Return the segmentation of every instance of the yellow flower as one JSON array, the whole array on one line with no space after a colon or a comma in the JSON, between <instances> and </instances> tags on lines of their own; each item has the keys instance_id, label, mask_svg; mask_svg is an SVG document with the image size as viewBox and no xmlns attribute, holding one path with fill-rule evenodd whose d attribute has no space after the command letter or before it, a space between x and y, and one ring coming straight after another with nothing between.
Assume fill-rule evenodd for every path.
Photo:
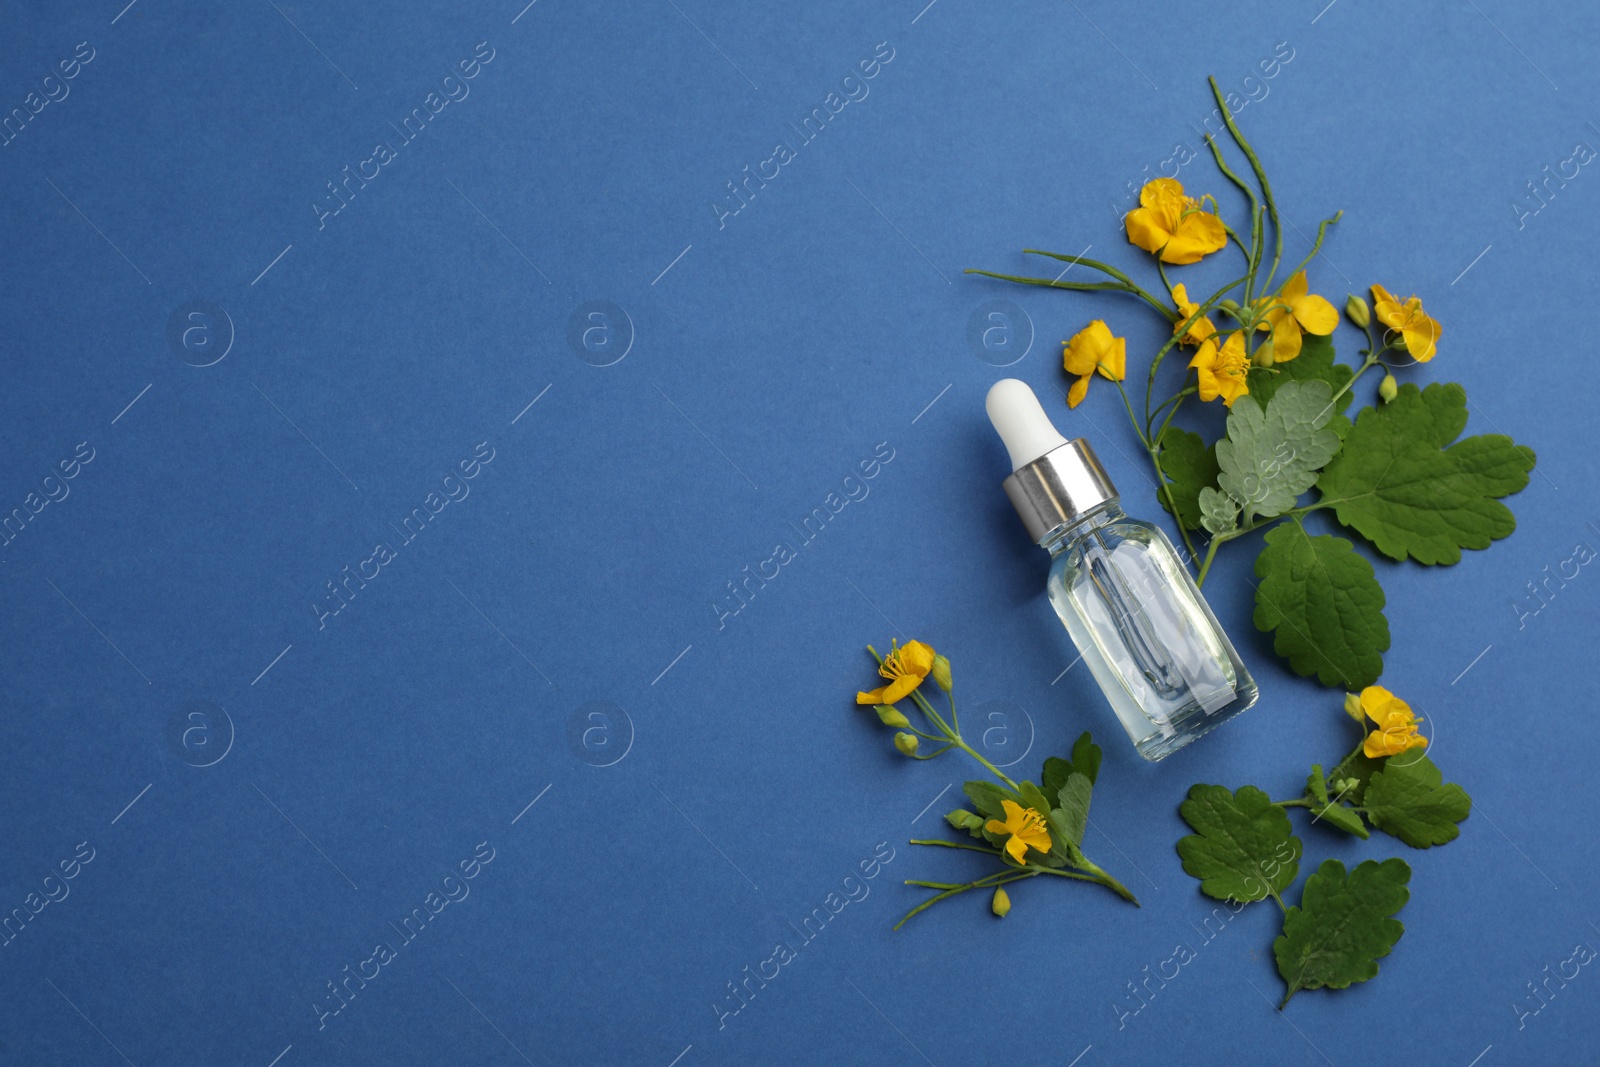
<instances>
[{"instance_id":1,"label":"yellow flower","mask_svg":"<svg viewBox=\"0 0 1600 1067\"><path fill-rule=\"evenodd\" d=\"M1363 752L1369 758L1375 759L1399 754L1411 748L1427 746L1427 739L1417 733L1417 724L1424 720L1415 716L1408 705L1382 686L1368 686L1362 692L1359 697L1362 711L1379 727L1367 736L1363 744Z\"/></svg>"},{"instance_id":2,"label":"yellow flower","mask_svg":"<svg viewBox=\"0 0 1600 1067\"><path fill-rule=\"evenodd\" d=\"M1198 370L1199 394L1202 400L1209 401L1222 397L1226 406L1230 408L1239 396L1248 395L1247 373L1250 365L1246 350L1242 331L1235 331L1227 336L1219 350L1215 338L1208 338L1201 343L1189 366Z\"/></svg>"},{"instance_id":3,"label":"yellow flower","mask_svg":"<svg viewBox=\"0 0 1600 1067\"><path fill-rule=\"evenodd\" d=\"M1019 865L1025 863L1025 855L1029 848L1042 852L1049 852L1052 846L1051 839L1045 825L1044 817L1033 808L1024 808L1007 798L1001 801L1006 818L1004 822L992 819L986 821L985 828L993 833L1011 835L1003 848Z\"/></svg>"},{"instance_id":4,"label":"yellow flower","mask_svg":"<svg viewBox=\"0 0 1600 1067\"><path fill-rule=\"evenodd\" d=\"M1108 380L1121 381L1125 376L1125 339L1113 335L1103 320L1094 320L1084 329L1064 343L1063 366L1068 373L1079 377L1071 387L1068 396L1069 407L1075 408L1085 397L1091 377L1097 371Z\"/></svg>"},{"instance_id":5,"label":"yellow flower","mask_svg":"<svg viewBox=\"0 0 1600 1067\"><path fill-rule=\"evenodd\" d=\"M1388 328L1399 332L1404 340L1406 351L1419 362L1428 362L1436 354L1436 343L1442 331L1440 324L1424 313L1420 299L1413 295L1402 303L1380 285L1373 284L1372 291L1374 301L1374 318Z\"/></svg>"},{"instance_id":6,"label":"yellow flower","mask_svg":"<svg viewBox=\"0 0 1600 1067\"><path fill-rule=\"evenodd\" d=\"M870 692L857 692L857 703L862 705L893 704L915 690L933 668L935 653L931 647L914 639L906 645L893 649L884 659L879 671L881 676L890 680L890 684Z\"/></svg>"},{"instance_id":7,"label":"yellow flower","mask_svg":"<svg viewBox=\"0 0 1600 1067\"><path fill-rule=\"evenodd\" d=\"M1271 329L1272 363L1288 362L1299 355L1302 345L1302 331L1321 336L1330 335L1339 323L1338 312L1329 301L1315 294L1309 294L1306 273L1302 270L1286 281L1276 296L1263 297L1256 302L1257 312L1262 316L1258 323L1257 330Z\"/></svg>"},{"instance_id":8,"label":"yellow flower","mask_svg":"<svg viewBox=\"0 0 1600 1067\"><path fill-rule=\"evenodd\" d=\"M1201 305L1188 299L1185 285L1181 283L1173 287L1172 294L1177 307L1178 317L1174 325L1174 334L1182 329L1184 323L1199 311ZM1179 344L1199 344L1217 333L1217 329L1208 317L1197 318L1180 339Z\"/></svg>"},{"instance_id":9,"label":"yellow flower","mask_svg":"<svg viewBox=\"0 0 1600 1067\"><path fill-rule=\"evenodd\" d=\"M1162 262L1174 264L1190 264L1226 246L1227 236L1223 223L1214 212L1205 210L1200 201L1185 195L1181 182L1168 178L1157 178L1146 184L1140 192L1140 207L1128 213L1124 221L1129 241L1144 250L1158 255Z\"/></svg>"}]
</instances>

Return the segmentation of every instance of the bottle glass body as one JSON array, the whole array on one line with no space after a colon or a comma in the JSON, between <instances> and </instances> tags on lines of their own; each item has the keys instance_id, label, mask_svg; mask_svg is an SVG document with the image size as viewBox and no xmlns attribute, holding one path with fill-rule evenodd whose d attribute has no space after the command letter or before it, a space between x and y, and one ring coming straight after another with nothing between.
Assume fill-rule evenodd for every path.
<instances>
[{"instance_id":1,"label":"bottle glass body","mask_svg":"<svg viewBox=\"0 0 1600 1067\"><path fill-rule=\"evenodd\" d=\"M1151 761L1162 759L1255 703L1259 690L1163 531L1149 523L1127 517L1114 498L1048 535L1041 543L1053 555L1047 588L1050 601L1141 756Z\"/></svg>"}]
</instances>

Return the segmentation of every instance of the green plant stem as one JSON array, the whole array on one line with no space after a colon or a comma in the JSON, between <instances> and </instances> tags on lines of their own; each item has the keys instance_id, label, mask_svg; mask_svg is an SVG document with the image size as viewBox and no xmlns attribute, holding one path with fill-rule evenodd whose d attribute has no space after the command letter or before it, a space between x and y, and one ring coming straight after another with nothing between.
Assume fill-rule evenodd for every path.
<instances>
[{"instance_id":1,"label":"green plant stem","mask_svg":"<svg viewBox=\"0 0 1600 1067\"><path fill-rule=\"evenodd\" d=\"M1366 731L1362 724L1357 723L1358 728L1362 729L1363 738L1333 769L1326 777L1326 781L1331 782L1339 780L1347 776L1349 766L1357 756L1364 755L1364 746Z\"/></svg>"},{"instance_id":2,"label":"green plant stem","mask_svg":"<svg viewBox=\"0 0 1600 1067\"><path fill-rule=\"evenodd\" d=\"M1277 806L1286 808L1291 807L1304 807L1309 808L1311 805L1311 799L1305 796L1295 799L1272 802Z\"/></svg>"},{"instance_id":3,"label":"green plant stem","mask_svg":"<svg viewBox=\"0 0 1600 1067\"><path fill-rule=\"evenodd\" d=\"M1158 351L1152 361L1146 382L1145 413L1145 425L1147 429L1153 420L1150 406L1155 382L1159 369L1166 356L1196 322L1210 313L1229 293L1247 280L1247 275L1238 278L1222 287L1196 308L1195 312L1179 324L1172 335ZM1139 427L1135 424L1136 433Z\"/></svg>"},{"instance_id":4,"label":"green plant stem","mask_svg":"<svg viewBox=\"0 0 1600 1067\"><path fill-rule=\"evenodd\" d=\"M1161 493L1165 498L1167 507L1173 517L1190 560L1196 558L1196 552L1187 528L1180 515L1172 488L1172 484L1161 471L1158 450L1150 446L1147 450L1157 475Z\"/></svg>"},{"instance_id":5,"label":"green plant stem","mask_svg":"<svg viewBox=\"0 0 1600 1067\"><path fill-rule=\"evenodd\" d=\"M1116 879L1095 865L1086 861L1087 865L1084 869L1092 874L1030 865L1022 868L1010 868L967 883L942 883L920 880L907 880L904 884L943 890L906 913L893 929L897 930L913 917L938 902L974 889L994 888L1040 875L1050 875L1102 885L1137 906L1141 906L1135 896ZM933 844L938 842L926 841L915 841L920 844Z\"/></svg>"},{"instance_id":6,"label":"green plant stem","mask_svg":"<svg viewBox=\"0 0 1600 1067\"><path fill-rule=\"evenodd\" d=\"M994 776L1014 791L1018 789L1017 783L1007 776L982 755L966 743L964 739L939 717L930 704L919 691L913 691L912 696L927 716L931 716L938 726L944 730L949 741L961 749L991 772Z\"/></svg>"},{"instance_id":7,"label":"green plant stem","mask_svg":"<svg viewBox=\"0 0 1600 1067\"><path fill-rule=\"evenodd\" d=\"M1319 225L1317 235L1311 249L1295 270L1289 277L1293 276L1306 269L1311 259L1317 255L1323 243L1326 231L1329 226L1338 222L1342 216L1342 209L1333 216L1323 220Z\"/></svg>"},{"instance_id":8,"label":"green plant stem","mask_svg":"<svg viewBox=\"0 0 1600 1067\"><path fill-rule=\"evenodd\" d=\"M1274 258L1262 291L1269 288L1282 254L1282 229L1270 184L1259 158L1236 124L1216 80L1212 77L1208 79L1220 112L1231 135L1250 163L1260 188L1274 232L1275 245ZM1258 252L1257 265L1261 259Z\"/></svg>"},{"instance_id":9,"label":"green plant stem","mask_svg":"<svg viewBox=\"0 0 1600 1067\"><path fill-rule=\"evenodd\" d=\"M1385 347L1380 347L1374 352L1370 352L1359 368L1355 371L1350 380L1345 383L1333 396L1330 401L1330 405L1335 403L1349 391L1355 383L1367 370L1381 362L1383 356L1389 349Z\"/></svg>"},{"instance_id":10,"label":"green plant stem","mask_svg":"<svg viewBox=\"0 0 1600 1067\"><path fill-rule=\"evenodd\" d=\"M1176 298L1172 285L1169 280L1165 270L1164 264L1159 255L1156 258L1156 263L1159 275L1168 294L1170 300L1175 304Z\"/></svg>"},{"instance_id":11,"label":"green plant stem","mask_svg":"<svg viewBox=\"0 0 1600 1067\"><path fill-rule=\"evenodd\" d=\"M912 839L908 842L915 845L933 846L972 851L994 856L1002 856L1002 850L959 842L953 842L941 839Z\"/></svg>"},{"instance_id":12,"label":"green plant stem","mask_svg":"<svg viewBox=\"0 0 1600 1067\"><path fill-rule=\"evenodd\" d=\"M1123 400L1131 425L1146 451L1153 451L1153 446L1151 441L1141 429L1123 385L1123 381L1118 379L1115 383Z\"/></svg>"},{"instance_id":13,"label":"green plant stem","mask_svg":"<svg viewBox=\"0 0 1600 1067\"><path fill-rule=\"evenodd\" d=\"M1102 885L1136 906L1143 907L1135 896L1117 879L1085 857L1081 864L1074 864L1087 875L1055 868L1037 868L1039 873L1094 882Z\"/></svg>"},{"instance_id":14,"label":"green plant stem","mask_svg":"<svg viewBox=\"0 0 1600 1067\"><path fill-rule=\"evenodd\" d=\"M1276 523L1284 519L1292 519L1297 521L1303 516L1332 505L1334 501L1320 500L1315 502L1297 507L1281 514L1253 521L1234 530L1213 536L1203 563L1196 580L1197 587L1202 585L1217 549L1220 545Z\"/></svg>"},{"instance_id":15,"label":"green plant stem","mask_svg":"<svg viewBox=\"0 0 1600 1067\"><path fill-rule=\"evenodd\" d=\"M1007 877L994 875L965 884L936 883L908 880L905 884L923 886L929 888L943 888L946 890L923 902L908 912L892 929L897 930L918 913L943 900L977 888L992 888L1033 876L1038 872L1031 871L1022 873L1001 872Z\"/></svg>"},{"instance_id":16,"label":"green plant stem","mask_svg":"<svg viewBox=\"0 0 1600 1067\"><path fill-rule=\"evenodd\" d=\"M913 690L910 697L947 742L946 747L931 755L914 757L929 759L953 747L960 748L990 771L996 777L1014 791L1018 788L1016 783L997 768L987 759L967 744L958 732L940 716L919 690ZM881 667L884 660L872 645L867 645L868 650ZM955 705L952 699L952 713Z\"/></svg>"},{"instance_id":17,"label":"green plant stem","mask_svg":"<svg viewBox=\"0 0 1600 1067\"><path fill-rule=\"evenodd\" d=\"M1075 265L1082 265L1101 271L1126 287L1131 292L1142 297L1166 317L1170 321L1175 321L1176 313L1145 290L1127 274L1108 264L1081 256L1056 253L1035 249L1023 249L1024 254L1038 255Z\"/></svg>"},{"instance_id":18,"label":"green plant stem","mask_svg":"<svg viewBox=\"0 0 1600 1067\"><path fill-rule=\"evenodd\" d=\"M1260 228L1261 222L1261 207L1255 191L1234 172L1228 164L1214 138L1208 133L1205 140L1212 153L1215 163L1222 174L1244 193L1249 203L1252 223L1251 244L1246 254L1247 262L1247 277L1244 302L1248 307L1254 294L1254 285L1261 254ZM1235 235L1234 239L1244 251L1244 246Z\"/></svg>"},{"instance_id":19,"label":"green plant stem","mask_svg":"<svg viewBox=\"0 0 1600 1067\"><path fill-rule=\"evenodd\" d=\"M1159 416L1164 408L1169 404L1180 403L1184 399L1197 393L1197 386L1187 386L1154 408L1153 416ZM1158 443L1172 417L1170 415L1162 427L1162 433L1150 433L1147 425L1147 438Z\"/></svg>"}]
</instances>

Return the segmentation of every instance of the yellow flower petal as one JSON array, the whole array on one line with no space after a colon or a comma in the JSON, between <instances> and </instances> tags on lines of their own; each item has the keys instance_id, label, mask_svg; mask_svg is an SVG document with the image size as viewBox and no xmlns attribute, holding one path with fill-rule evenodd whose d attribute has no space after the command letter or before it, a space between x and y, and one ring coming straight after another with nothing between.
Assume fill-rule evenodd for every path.
<instances>
[{"instance_id":1,"label":"yellow flower petal","mask_svg":"<svg viewBox=\"0 0 1600 1067\"><path fill-rule=\"evenodd\" d=\"M1436 353L1438 339L1443 331L1440 324L1425 313L1420 298L1413 295L1402 303L1383 287L1375 284L1371 287L1374 300L1373 317L1390 330L1401 334L1409 354L1419 362L1428 362Z\"/></svg>"},{"instance_id":2,"label":"yellow flower petal","mask_svg":"<svg viewBox=\"0 0 1600 1067\"><path fill-rule=\"evenodd\" d=\"M1004 845L1004 849L1019 865L1025 863L1026 852L1030 847L1041 852L1049 852L1051 847L1050 835L1044 825L1044 815L1031 808L1025 808L1008 799L1002 799L1002 809L1006 817L1004 821L991 819L986 822L985 827L990 833L1011 835Z\"/></svg>"},{"instance_id":3,"label":"yellow flower petal","mask_svg":"<svg viewBox=\"0 0 1600 1067\"><path fill-rule=\"evenodd\" d=\"M1310 294L1297 299L1292 306L1293 316L1305 331L1318 336L1328 336L1337 327L1339 319L1338 312L1330 302L1317 294Z\"/></svg>"},{"instance_id":4,"label":"yellow flower petal","mask_svg":"<svg viewBox=\"0 0 1600 1067\"><path fill-rule=\"evenodd\" d=\"M1075 408L1085 398L1092 374L1080 376L1069 389L1067 400L1070 408Z\"/></svg>"},{"instance_id":5,"label":"yellow flower petal","mask_svg":"<svg viewBox=\"0 0 1600 1067\"><path fill-rule=\"evenodd\" d=\"M1273 363L1286 363L1298 357L1302 347L1302 335L1301 328L1294 316L1286 313L1274 325L1271 338Z\"/></svg>"},{"instance_id":6,"label":"yellow flower petal","mask_svg":"<svg viewBox=\"0 0 1600 1067\"><path fill-rule=\"evenodd\" d=\"M1421 314L1419 305L1418 313L1402 331L1408 353L1419 362L1429 362L1436 353L1436 343L1439 332L1438 324L1432 319Z\"/></svg>"},{"instance_id":7,"label":"yellow flower petal","mask_svg":"<svg viewBox=\"0 0 1600 1067\"><path fill-rule=\"evenodd\" d=\"M1204 402L1221 397L1229 408L1239 396L1248 395L1248 378L1249 360L1246 353L1243 331L1235 331L1228 336L1219 350L1214 337L1202 343L1189 365L1198 371L1199 395Z\"/></svg>"},{"instance_id":8,"label":"yellow flower petal","mask_svg":"<svg viewBox=\"0 0 1600 1067\"><path fill-rule=\"evenodd\" d=\"M893 704L915 690L927 676L933 667L935 653L931 646L914 639L903 646L892 649L880 665L879 674L890 681L889 685L870 692L857 692L857 704Z\"/></svg>"},{"instance_id":9,"label":"yellow flower petal","mask_svg":"<svg viewBox=\"0 0 1600 1067\"><path fill-rule=\"evenodd\" d=\"M1159 255L1163 262L1178 264L1192 263L1226 245L1226 232L1220 219L1213 213L1202 208L1199 201L1185 195L1181 183L1170 178L1157 178L1146 184L1140 194L1140 207L1128 213L1125 219L1125 228L1130 242L1148 252Z\"/></svg>"},{"instance_id":10,"label":"yellow flower petal","mask_svg":"<svg viewBox=\"0 0 1600 1067\"><path fill-rule=\"evenodd\" d=\"M1359 697L1361 708L1368 718L1378 725L1383 725L1385 718L1394 704L1399 703L1402 709L1409 711L1409 707L1397 699L1392 692L1381 686L1373 685L1364 688Z\"/></svg>"},{"instance_id":11,"label":"yellow flower petal","mask_svg":"<svg viewBox=\"0 0 1600 1067\"><path fill-rule=\"evenodd\" d=\"M1174 334L1183 331L1184 324L1196 315L1201 305L1189 300L1185 285L1181 283L1173 286L1172 293L1177 312L1177 319L1174 325ZM1180 340L1180 344L1199 344L1207 338L1215 335L1217 331L1215 326L1208 317L1203 316L1194 320Z\"/></svg>"},{"instance_id":12,"label":"yellow flower petal","mask_svg":"<svg viewBox=\"0 0 1600 1067\"><path fill-rule=\"evenodd\" d=\"M1115 381L1122 381L1125 377L1125 352L1126 344L1124 338L1114 337L1109 352L1097 363L1096 370L1105 378Z\"/></svg>"}]
</instances>

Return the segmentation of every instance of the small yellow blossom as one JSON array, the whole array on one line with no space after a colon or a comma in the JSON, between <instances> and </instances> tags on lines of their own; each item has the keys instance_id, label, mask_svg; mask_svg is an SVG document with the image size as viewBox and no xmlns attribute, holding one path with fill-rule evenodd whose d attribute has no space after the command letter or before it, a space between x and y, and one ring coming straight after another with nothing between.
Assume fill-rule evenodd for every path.
<instances>
[{"instance_id":1,"label":"small yellow blossom","mask_svg":"<svg viewBox=\"0 0 1600 1067\"><path fill-rule=\"evenodd\" d=\"M1207 338L1200 346L1189 365L1198 370L1199 394L1202 400L1209 401L1221 397L1230 409L1237 397L1249 394L1247 376L1250 363L1247 355L1242 331L1235 331L1227 336L1219 350L1215 338Z\"/></svg>"},{"instance_id":2,"label":"small yellow blossom","mask_svg":"<svg viewBox=\"0 0 1600 1067\"><path fill-rule=\"evenodd\" d=\"M1257 330L1271 330L1272 363L1287 362L1299 356L1302 346L1302 331L1323 337L1331 334L1338 325L1338 312L1326 298L1309 293L1306 273L1302 270L1284 282L1278 294L1262 298L1255 303L1259 316Z\"/></svg>"},{"instance_id":3,"label":"small yellow blossom","mask_svg":"<svg viewBox=\"0 0 1600 1067\"><path fill-rule=\"evenodd\" d=\"M1036 809L1023 807L1006 798L1002 803L1006 819L1002 821L991 819L986 822L985 828L993 833L1011 835L1003 848L1017 864L1024 864L1026 852L1030 848L1040 852L1048 853L1053 845L1043 817Z\"/></svg>"},{"instance_id":4,"label":"small yellow blossom","mask_svg":"<svg viewBox=\"0 0 1600 1067\"><path fill-rule=\"evenodd\" d=\"M1129 241L1149 253L1157 254L1162 262L1174 264L1191 264L1227 245L1227 234L1222 222L1215 212L1206 210L1200 201L1185 195L1182 184L1171 178L1156 178L1145 185L1140 192L1140 207L1128 213L1124 221Z\"/></svg>"},{"instance_id":5,"label":"small yellow blossom","mask_svg":"<svg viewBox=\"0 0 1600 1067\"><path fill-rule=\"evenodd\" d=\"M1064 343L1063 364L1066 372L1079 377L1069 390L1068 399L1069 407L1075 408L1085 398L1090 380L1096 371L1109 380L1120 381L1125 378L1125 339L1114 336L1103 320L1094 320L1084 329Z\"/></svg>"},{"instance_id":6,"label":"small yellow blossom","mask_svg":"<svg viewBox=\"0 0 1600 1067\"><path fill-rule=\"evenodd\" d=\"M1419 298L1413 295L1402 303L1381 285L1373 284L1374 318L1388 328L1401 334L1407 352L1419 362L1428 362L1436 353L1436 343L1442 331L1440 324L1425 313Z\"/></svg>"},{"instance_id":7,"label":"small yellow blossom","mask_svg":"<svg viewBox=\"0 0 1600 1067\"><path fill-rule=\"evenodd\" d=\"M1422 720L1413 713L1408 705L1382 686L1368 686L1362 692L1359 699L1363 712L1377 727L1363 742L1363 752L1369 758L1374 759L1396 755L1409 749L1428 745L1427 739L1418 733L1417 726Z\"/></svg>"},{"instance_id":8,"label":"small yellow blossom","mask_svg":"<svg viewBox=\"0 0 1600 1067\"><path fill-rule=\"evenodd\" d=\"M1174 326L1174 334L1183 329L1184 324L1200 310L1200 304L1190 301L1187 295L1185 285L1181 283L1173 287L1172 294L1177 308L1178 316ZM1217 329L1208 317L1197 318L1180 339L1179 344L1187 344L1198 345L1217 333Z\"/></svg>"},{"instance_id":9,"label":"small yellow blossom","mask_svg":"<svg viewBox=\"0 0 1600 1067\"><path fill-rule=\"evenodd\" d=\"M884 659L878 673L891 683L870 692L857 692L857 703L864 705L892 704L908 695L918 687L933 667L935 652L931 647L914 639L903 646L893 649Z\"/></svg>"}]
</instances>

